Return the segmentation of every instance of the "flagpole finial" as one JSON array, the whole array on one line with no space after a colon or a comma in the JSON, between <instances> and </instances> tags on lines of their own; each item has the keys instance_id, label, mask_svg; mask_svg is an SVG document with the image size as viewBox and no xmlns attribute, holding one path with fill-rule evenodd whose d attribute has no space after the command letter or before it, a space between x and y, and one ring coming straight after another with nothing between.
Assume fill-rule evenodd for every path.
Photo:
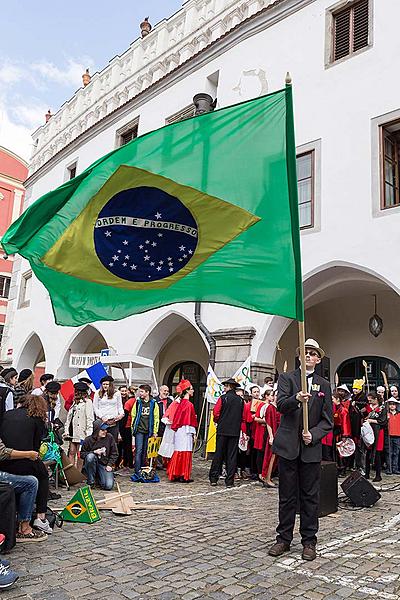
<instances>
[{"instance_id":1,"label":"flagpole finial","mask_svg":"<svg viewBox=\"0 0 400 600\"><path fill-rule=\"evenodd\" d=\"M285 80L285 84L287 85L291 85L292 84L292 80L291 75L288 71L286 74Z\"/></svg>"}]
</instances>

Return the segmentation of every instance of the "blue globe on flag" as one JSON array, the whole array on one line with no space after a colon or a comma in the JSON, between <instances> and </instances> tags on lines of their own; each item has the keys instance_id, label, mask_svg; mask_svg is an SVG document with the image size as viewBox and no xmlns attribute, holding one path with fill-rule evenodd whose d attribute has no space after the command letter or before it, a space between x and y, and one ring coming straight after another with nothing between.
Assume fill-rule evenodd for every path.
<instances>
[{"instance_id":1,"label":"blue globe on flag","mask_svg":"<svg viewBox=\"0 0 400 600\"><path fill-rule=\"evenodd\" d=\"M158 188L144 186L124 190L114 195L103 207L99 213L94 229L94 245L97 256L107 270L119 278L133 282L151 282L164 279L180 271L190 261L196 250L198 242L198 226L189 209L177 198Z\"/></svg>"}]
</instances>

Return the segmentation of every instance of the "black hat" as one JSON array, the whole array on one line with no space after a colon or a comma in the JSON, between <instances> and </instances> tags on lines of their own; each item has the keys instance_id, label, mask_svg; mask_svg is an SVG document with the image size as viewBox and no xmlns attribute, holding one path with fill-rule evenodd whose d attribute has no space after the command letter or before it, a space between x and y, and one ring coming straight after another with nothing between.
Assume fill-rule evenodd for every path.
<instances>
[{"instance_id":1,"label":"black hat","mask_svg":"<svg viewBox=\"0 0 400 600\"><path fill-rule=\"evenodd\" d=\"M44 373L44 374L40 376L40 381L47 382L54 379L54 375L49 373Z\"/></svg>"},{"instance_id":2,"label":"black hat","mask_svg":"<svg viewBox=\"0 0 400 600\"><path fill-rule=\"evenodd\" d=\"M74 390L77 391L82 392L86 392L89 390L89 386L82 380L77 381L79 382L74 383Z\"/></svg>"},{"instance_id":3,"label":"black hat","mask_svg":"<svg viewBox=\"0 0 400 600\"><path fill-rule=\"evenodd\" d=\"M82 377L81 379L80 377L78 381L86 383L89 387L92 383L92 380L86 377Z\"/></svg>"},{"instance_id":4,"label":"black hat","mask_svg":"<svg viewBox=\"0 0 400 600\"><path fill-rule=\"evenodd\" d=\"M16 370L12 367L11 367L3 369L1 375L4 379L7 375L9 378L13 377L18 374Z\"/></svg>"},{"instance_id":5,"label":"black hat","mask_svg":"<svg viewBox=\"0 0 400 600\"><path fill-rule=\"evenodd\" d=\"M109 382L114 382L114 378L108 375L100 379L100 383L103 383L108 381Z\"/></svg>"},{"instance_id":6,"label":"black hat","mask_svg":"<svg viewBox=\"0 0 400 600\"><path fill-rule=\"evenodd\" d=\"M240 385L236 380L234 380L236 379L230 378L227 380L222 382L223 385L230 385L236 388L241 386Z\"/></svg>"},{"instance_id":7,"label":"black hat","mask_svg":"<svg viewBox=\"0 0 400 600\"><path fill-rule=\"evenodd\" d=\"M19 374L18 381L18 382L22 382L27 380L32 374L32 370L28 369L22 369Z\"/></svg>"},{"instance_id":8,"label":"black hat","mask_svg":"<svg viewBox=\"0 0 400 600\"><path fill-rule=\"evenodd\" d=\"M58 393L60 391L61 387L60 383L56 381L50 381L46 384L45 389L48 392L54 393Z\"/></svg>"}]
</instances>

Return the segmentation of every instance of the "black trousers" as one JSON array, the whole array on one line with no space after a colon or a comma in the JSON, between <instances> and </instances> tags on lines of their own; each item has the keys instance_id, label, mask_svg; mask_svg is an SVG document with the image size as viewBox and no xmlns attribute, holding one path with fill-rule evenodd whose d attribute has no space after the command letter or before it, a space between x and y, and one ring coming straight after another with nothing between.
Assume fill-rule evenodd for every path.
<instances>
[{"instance_id":1,"label":"black trousers","mask_svg":"<svg viewBox=\"0 0 400 600\"><path fill-rule=\"evenodd\" d=\"M118 453L119 451L117 462L116 464L120 466L122 462L123 467L133 468L133 463L132 440L132 432L130 427L120 428L120 435L122 439L118 444Z\"/></svg>"},{"instance_id":2,"label":"black trousers","mask_svg":"<svg viewBox=\"0 0 400 600\"><path fill-rule=\"evenodd\" d=\"M382 451L375 451L374 461L374 465L376 477L381 477ZM368 449L366 455L366 462L365 475L368 480L370 476L371 463L373 455L373 449Z\"/></svg>"},{"instance_id":3,"label":"black trousers","mask_svg":"<svg viewBox=\"0 0 400 600\"><path fill-rule=\"evenodd\" d=\"M279 457L279 523L277 529L277 541L290 544L293 538L293 530L295 522L298 499L300 506L300 531L302 544L316 544L317 540L320 486L320 463L304 463L298 458L294 460L289 460Z\"/></svg>"},{"instance_id":4,"label":"black trousers","mask_svg":"<svg viewBox=\"0 0 400 600\"><path fill-rule=\"evenodd\" d=\"M47 504L49 492L49 479L48 472L44 464L41 460L33 461L26 459L20 460L11 460L2 462L1 469L8 473L16 475L34 475L38 480L38 490L36 498L36 508L38 513L45 513L47 509Z\"/></svg>"},{"instance_id":5,"label":"black trousers","mask_svg":"<svg viewBox=\"0 0 400 600\"><path fill-rule=\"evenodd\" d=\"M216 450L214 455L209 473L210 482L217 482L222 471L222 464L225 460L226 466L226 472L225 485L232 485L234 482L234 477L237 467L238 444L239 436L232 436L218 435L217 433L216 440Z\"/></svg>"}]
</instances>

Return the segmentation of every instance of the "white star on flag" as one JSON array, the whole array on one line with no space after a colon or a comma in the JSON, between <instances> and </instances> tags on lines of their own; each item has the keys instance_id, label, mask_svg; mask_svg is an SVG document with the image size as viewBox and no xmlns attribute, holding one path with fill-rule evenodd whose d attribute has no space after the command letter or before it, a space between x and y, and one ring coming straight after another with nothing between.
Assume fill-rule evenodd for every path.
<instances>
[{"instance_id":1,"label":"white star on flag","mask_svg":"<svg viewBox=\"0 0 400 600\"><path fill-rule=\"evenodd\" d=\"M114 263L110 262L109 265L111 267L112 267Z\"/></svg>"},{"instance_id":2,"label":"white star on flag","mask_svg":"<svg viewBox=\"0 0 400 600\"><path fill-rule=\"evenodd\" d=\"M174 263L170 262L167 264L171 267L174 265L172 264Z\"/></svg>"},{"instance_id":3,"label":"white star on flag","mask_svg":"<svg viewBox=\"0 0 400 600\"><path fill-rule=\"evenodd\" d=\"M146 240L145 243L146 244L150 244L150 240Z\"/></svg>"},{"instance_id":4,"label":"white star on flag","mask_svg":"<svg viewBox=\"0 0 400 600\"><path fill-rule=\"evenodd\" d=\"M116 252L120 253L123 251L119 250Z\"/></svg>"},{"instance_id":5,"label":"white star on flag","mask_svg":"<svg viewBox=\"0 0 400 600\"><path fill-rule=\"evenodd\" d=\"M115 255L111 258L115 261L118 261L119 259L120 258L116 255Z\"/></svg>"},{"instance_id":6,"label":"white star on flag","mask_svg":"<svg viewBox=\"0 0 400 600\"><path fill-rule=\"evenodd\" d=\"M162 261L161 259L159 262L160 265L163 265L164 263L163 259Z\"/></svg>"},{"instance_id":7,"label":"white star on flag","mask_svg":"<svg viewBox=\"0 0 400 600\"><path fill-rule=\"evenodd\" d=\"M161 271L162 267L160 266L158 266L157 269L157 271Z\"/></svg>"},{"instance_id":8,"label":"white star on flag","mask_svg":"<svg viewBox=\"0 0 400 600\"><path fill-rule=\"evenodd\" d=\"M153 246L151 247L156 247L157 245L157 243L153 241L151 245Z\"/></svg>"},{"instance_id":9,"label":"white star on flag","mask_svg":"<svg viewBox=\"0 0 400 600\"><path fill-rule=\"evenodd\" d=\"M183 257L184 258L186 259L188 256L187 254L184 254Z\"/></svg>"},{"instance_id":10,"label":"white star on flag","mask_svg":"<svg viewBox=\"0 0 400 600\"><path fill-rule=\"evenodd\" d=\"M173 268L169 268L169 271L172 272L173 272Z\"/></svg>"},{"instance_id":11,"label":"white star on flag","mask_svg":"<svg viewBox=\"0 0 400 600\"><path fill-rule=\"evenodd\" d=\"M129 260L130 256L129 255L125 255L125 259L128 260Z\"/></svg>"},{"instance_id":12,"label":"white star on flag","mask_svg":"<svg viewBox=\"0 0 400 600\"><path fill-rule=\"evenodd\" d=\"M190 254L193 254L193 251L192 250L188 250L189 255Z\"/></svg>"},{"instance_id":13,"label":"white star on flag","mask_svg":"<svg viewBox=\"0 0 400 600\"><path fill-rule=\"evenodd\" d=\"M106 230L108 231L105 231L105 236L107 237L111 237L111 235L112 235L110 231Z\"/></svg>"},{"instance_id":14,"label":"white star on flag","mask_svg":"<svg viewBox=\"0 0 400 600\"><path fill-rule=\"evenodd\" d=\"M131 270L136 270L137 266L133 264L130 266Z\"/></svg>"},{"instance_id":15,"label":"white star on flag","mask_svg":"<svg viewBox=\"0 0 400 600\"><path fill-rule=\"evenodd\" d=\"M184 251L185 250L185 246L181 245L179 248L180 251Z\"/></svg>"},{"instance_id":16,"label":"white star on flag","mask_svg":"<svg viewBox=\"0 0 400 600\"><path fill-rule=\"evenodd\" d=\"M127 263L125 262L121 265L124 267L128 266L127 265Z\"/></svg>"},{"instance_id":17,"label":"white star on flag","mask_svg":"<svg viewBox=\"0 0 400 600\"><path fill-rule=\"evenodd\" d=\"M162 215L158 212L155 214L155 218L157 219L161 219Z\"/></svg>"},{"instance_id":18,"label":"white star on flag","mask_svg":"<svg viewBox=\"0 0 400 600\"><path fill-rule=\"evenodd\" d=\"M139 245L139 249L143 249L145 247L143 245Z\"/></svg>"},{"instance_id":19,"label":"white star on flag","mask_svg":"<svg viewBox=\"0 0 400 600\"><path fill-rule=\"evenodd\" d=\"M154 266L156 264L154 262L150 262L150 266Z\"/></svg>"},{"instance_id":20,"label":"white star on flag","mask_svg":"<svg viewBox=\"0 0 400 600\"><path fill-rule=\"evenodd\" d=\"M162 233L158 233L158 237L161 237L159 238L163 237L163 234Z\"/></svg>"},{"instance_id":21,"label":"white star on flag","mask_svg":"<svg viewBox=\"0 0 400 600\"><path fill-rule=\"evenodd\" d=\"M167 261L171 261L172 259L172 257L168 257L167 260Z\"/></svg>"},{"instance_id":22,"label":"white star on flag","mask_svg":"<svg viewBox=\"0 0 400 600\"><path fill-rule=\"evenodd\" d=\"M128 240L124 240L123 243L124 245L128 245L129 244Z\"/></svg>"},{"instance_id":23,"label":"white star on flag","mask_svg":"<svg viewBox=\"0 0 400 600\"><path fill-rule=\"evenodd\" d=\"M149 255L145 255L147 256L144 256L144 259L145 261L150 260L150 256Z\"/></svg>"}]
</instances>

